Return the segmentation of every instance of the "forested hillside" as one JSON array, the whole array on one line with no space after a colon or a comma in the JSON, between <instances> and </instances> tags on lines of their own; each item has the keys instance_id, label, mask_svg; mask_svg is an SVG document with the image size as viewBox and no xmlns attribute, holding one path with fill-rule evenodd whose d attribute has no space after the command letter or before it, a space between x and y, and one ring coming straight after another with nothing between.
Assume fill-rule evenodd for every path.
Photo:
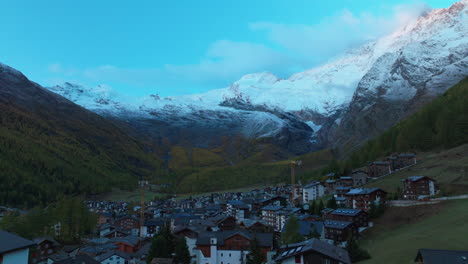
<instances>
[{"instance_id":1,"label":"forested hillside","mask_svg":"<svg viewBox=\"0 0 468 264\"><path fill-rule=\"evenodd\" d=\"M0 204L22 207L30 207L36 205L45 205L64 195L98 193L108 191L112 186L127 189L136 187L138 176L153 177L164 173L160 162L152 152L152 147L128 136L107 120L78 106L71 102L42 88L29 80L22 74L6 66L1 66L0 72Z\"/></svg>"},{"instance_id":2,"label":"forested hillside","mask_svg":"<svg viewBox=\"0 0 468 264\"><path fill-rule=\"evenodd\" d=\"M375 139L369 141L359 150L353 153L343 165L345 169L350 169L365 165L366 163L388 155L394 152L425 151L450 148L467 143L468 143L468 77L451 88L442 95L425 106L419 111L399 123Z\"/></svg>"}]
</instances>

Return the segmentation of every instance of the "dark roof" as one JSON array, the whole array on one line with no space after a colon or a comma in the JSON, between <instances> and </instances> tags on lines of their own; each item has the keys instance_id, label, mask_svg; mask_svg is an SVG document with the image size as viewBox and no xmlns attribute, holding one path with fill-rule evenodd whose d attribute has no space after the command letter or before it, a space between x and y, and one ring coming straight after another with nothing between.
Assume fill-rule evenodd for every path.
<instances>
[{"instance_id":1,"label":"dark roof","mask_svg":"<svg viewBox=\"0 0 468 264\"><path fill-rule=\"evenodd\" d=\"M263 220L249 219L245 219L241 222L245 225L245 227L249 228L251 227L257 223L262 224L260 225L265 225L266 227L266 222Z\"/></svg>"},{"instance_id":2,"label":"dark roof","mask_svg":"<svg viewBox=\"0 0 468 264\"><path fill-rule=\"evenodd\" d=\"M131 257L128 253L122 252L118 250L112 250L98 256L97 259L100 262L107 259L112 256L116 255L121 257L127 260L131 259Z\"/></svg>"},{"instance_id":3,"label":"dark roof","mask_svg":"<svg viewBox=\"0 0 468 264\"><path fill-rule=\"evenodd\" d=\"M351 225L353 223L351 222L343 221L327 220L324 222L324 226L327 228L340 229L344 229Z\"/></svg>"},{"instance_id":4,"label":"dark roof","mask_svg":"<svg viewBox=\"0 0 468 264\"><path fill-rule=\"evenodd\" d=\"M468 264L468 251L443 250L435 249L419 249L418 253L416 257L415 261L421 259L421 257L425 264L443 264L447 263L454 264Z\"/></svg>"},{"instance_id":5,"label":"dark roof","mask_svg":"<svg viewBox=\"0 0 468 264\"><path fill-rule=\"evenodd\" d=\"M34 242L8 232L0 230L0 254L22 249L30 247L36 245Z\"/></svg>"},{"instance_id":6,"label":"dark roof","mask_svg":"<svg viewBox=\"0 0 468 264\"><path fill-rule=\"evenodd\" d=\"M314 181L312 182L311 182L304 186L304 188L311 188L311 187L320 185L322 184L318 181Z\"/></svg>"},{"instance_id":7,"label":"dark roof","mask_svg":"<svg viewBox=\"0 0 468 264\"><path fill-rule=\"evenodd\" d=\"M237 234L245 237L250 240L252 240L256 237L261 247L273 247L273 233L253 233L243 230L225 230L227 231L209 232L204 232L200 233L198 239L197 237L196 245L210 245L210 238L217 238L217 246L223 246L225 240Z\"/></svg>"},{"instance_id":8,"label":"dark roof","mask_svg":"<svg viewBox=\"0 0 468 264\"><path fill-rule=\"evenodd\" d=\"M126 237L120 237L109 239L113 242L116 243L121 242L126 243L130 245L135 246L139 243L140 239L139 237L133 236L128 236Z\"/></svg>"},{"instance_id":9,"label":"dark roof","mask_svg":"<svg viewBox=\"0 0 468 264\"><path fill-rule=\"evenodd\" d=\"M347 209L345 208L341 209L342 208L334 210L331 214L336 215L344 215L355 216L364 211L360 210L361 209Z\"/></svg>"},{"instance_id":10,"label":"dark roof","mask_svg":"<svg viewBox=\"0 0 468 264\"><path fill-rule=\"evenodd\" d=\"M165 224L165 222L161 219L150 219L145 221L144 226L164 226Z\"/></svg>"},{"instance_id":11,"label":"dark roof","mask_svg":"<svg viewBox=\"0 0 468 264\"><path fill-rule=\"evenodd\" d=\"M100 264L100 262L96 260L89 256L85 255L76 255L78 256L70 257L69 258L59 261L53 263L55 264Z\"/></svg>"},{"instance_id":12,"label":"dark roof","mask_svg":"<svg viewBox=\"0 0 468 264\"><path fill-rule=\"evenodd\" d=\"M34 242L38 245L45 241L49 241L50 242L55 246L59 246L59 243L53 239L53 238L49 236L44 236L46 237L38 237L33 239L33 243Z\"/></svg>"},{"instance_id":13,"label":"dark roof","mask_svg":"<svg viewBox=\"0 0 468 264\"><path fill-rule=\"evenodd\" d=\"M54 263L58 261L66 259L70 257L69 254L66 253L62 251L59 252L52 255L48 256L48 259L51 259Z\"/></svg>"},{"instance_id":14,"label":"dark roof","mask_svg":"<svg viewBox=\"0 0 468 264\"><path fill-rule=\"evenodd\" d=\"M264 207L260 210L269 211L277 211L283 208L282 206L269 205Z\"/></svg>"},{"instance_id":15,"label":"dark roof","mask_svg":"<svg viewBox=\"0 0 468 264\"><path fill-rule=\"evenodd\" d=\"M374 161L376 162L372 162L371 165L380 165L389 166L390 164L389 162L383 161Z\"/></svg>"},{"instance_id":16,"label":"dark roof","mask_svg":"<svg viewBox=\"0 0 468 264\"><path fill-rule=\"evenodd\" d=\"M426 178L432 181L434 181L434 180L426 176L411 176L406 179L408 180L414 182L418 181L422 179Z\"/></svg>"},{"instance_id":17,"label":"dark roof","mask_svg":"<svg viewBox=\"0 0 468 264\"><path fill-rule=\"evenodd\" d=\"M306 252L314 251L333 259L337 260L338 262L347 264L351 264L348 252L346 250L323 241L321 241L318 239L311 239L300 243L284 246L282 248L281 254L275 259L276 263L297 255L302 255L308 253Z\"/></svg>"},{"instance_id":18,"label":"dark roof","mask_svg":"<svg viewBox=\"0 0 468 264\"><path fill-rule=\"evenodd\" d=\"M374 192L379 191L379 190L384 192L386 192L378 188L358 188L356 189L352 189L347 193L345 194L350 195L361 195L370 194Z\"/></svg>"},{"instance_id":19,"label":"dark roof","mask_svg":"<svg viewBox=\"0 0 468 264\"><path fill-rule=\"evenodd\" d=\"M402 153L404 154L400 154L397 156L402 157L409 158L416 157L416 155L412 153Z\"/></svg>"},{"instance_id":20,"label":"dark roof","mask_svg":"<svg viewBox=\"0 0 468 264\"><path fill-rule=\"evenodd\" d=\"M115 222L122 221L120 220L130 219L135 221L139 221L140 220L135 217L136 216L130 215L125 215L123 216L122 216L116 219Z\"/></svg>"},{"instance_id":21,"label":"dark roof","mask_svg":"<svg viewBox=\"0 0 468 264\"><path fill-rule=\"evenodd\" d=\"M303 221L298 221L299 225L299 228L298 233L303 236L307 236L310 235L315 232L319 234L321 234L323 230L324 224L323 226L323 222L319 222ZM286 228L283 228L283 233L285 229Z\"/></svg>"},{"instance_id":22,"label":"dark roof","mask_svg":"<svg viewBox=\"0 0 468 264\"><path fill-rule=\"evenodd\" d=\"M349 190L352 188L348 186L338 186L340 187L336 187L335 191L336 189L336 191L343 190L344 191Z\"/></svg>"},{"instance_id":23,"label":"dark roof","mask_svg":"<svg viewBox=\"0 0 468 264\"><path fill-rule=\"evenodd\" d=\"M145 244L135 253L134 254L135 257L140 257L148 255L151 245L151 243L147 243Z\"/></svg>"}]
</instances>

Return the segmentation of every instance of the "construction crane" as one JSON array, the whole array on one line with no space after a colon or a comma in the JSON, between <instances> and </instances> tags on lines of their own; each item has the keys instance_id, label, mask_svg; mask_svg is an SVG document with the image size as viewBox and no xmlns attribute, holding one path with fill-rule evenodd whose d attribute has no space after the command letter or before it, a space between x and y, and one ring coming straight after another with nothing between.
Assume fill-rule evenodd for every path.
<instances>
[{"instance_id":1,"label":"construction crane","mask_svg":"<svg viewBox=\"0 0 468 264\"><path fill-rule=\"evenodd\" d=\"M144 238L144 228L145 214L144 216L145 208L144 193L144 189L147 184L147 182L145 181L143 176L140 176L139 179L140 198L140 229L139 236L142 238Z\"/></svg>"},{"instance_id":2,"label":"construction crane","mask_svg":"<svg viewBox=\"0 0 468 264\"><path fill-rule=\"evenodd\" d=\"M294 203L294 201L296 197L295 178L295 168L296 166L300 166L302 163L302 161L300 160L296 161L292 161L290 162L291 174L291 203Z\"/></svg>"}]
</instances>

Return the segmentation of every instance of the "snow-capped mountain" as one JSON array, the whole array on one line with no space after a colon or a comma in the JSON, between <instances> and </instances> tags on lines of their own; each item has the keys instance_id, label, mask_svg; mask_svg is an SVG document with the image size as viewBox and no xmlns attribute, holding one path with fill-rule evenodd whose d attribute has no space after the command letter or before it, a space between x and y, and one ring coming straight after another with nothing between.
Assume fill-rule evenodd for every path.
<instances>
[{"instance_id":1,"label":"snow-capped mountain","mask_svg":"<svg viewBox=\"0 0 468 264\"><path fill-rule=\"evenodd\" d=\"M56 86L49 89L91 110L132 122L138 120L139 127L156 126L167 126L188 131L200 137L200 143L206 140L207 136L225 136L239 134L249 138L271 138L274 143L282 144L293 153L298 154L324 147L339 147L343 145L354 145L386 129L453 85L468 74L468 0L463 0L445 9L428 10L417 19L388 35L354 49L322 66L292 75L286 80L267 72L250 74L244 76L228 87L194 95L163 97L153 95L129 101L103 87L85 88L68 84Z\"/></svg>"}]
</instances>

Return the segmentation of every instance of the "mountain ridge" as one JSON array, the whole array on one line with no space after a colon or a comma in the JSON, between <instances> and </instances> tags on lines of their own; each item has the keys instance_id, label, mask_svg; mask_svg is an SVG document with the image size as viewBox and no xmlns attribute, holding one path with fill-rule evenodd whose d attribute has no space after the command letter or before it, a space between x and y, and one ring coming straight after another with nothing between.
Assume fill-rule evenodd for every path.
<instances>
[{"instance_id":1,"label":"mountain ridge","mask_svg":"<svg viewBox=\"0 0 468 264\"><path fill-rule=\"evenodd\" d=\"M353 49L325 64L293 75L286 79L282 79L269 72L247 74L227 87L198 94L162 97L155 94L125 102L119 101L117 96L104 92L90 103L67 94L57 86L50 89L102 115L131 121L152 120L170 127L178 133L186 133L198 130L212 136L211 130L218 129L220 137L242 136L248 139L262 139L281 147L292 155L299 155L325 148L344 148L341 152L346 153L389 127L442 93L468 74L467 58L468 42L468 0L463 0L447 8L425 11L420 17L385 36ZM385 109L390 107L394 112L388 120L382 121L382 117L389 114ZM192 144L196 147L204 147L196 139ZM288 144L294 140L300 140L299 144ZM360 131L369 131L368 136L363 135ZM217 147L218 142L209 147Z\"/></svg>"}]
</instances>

